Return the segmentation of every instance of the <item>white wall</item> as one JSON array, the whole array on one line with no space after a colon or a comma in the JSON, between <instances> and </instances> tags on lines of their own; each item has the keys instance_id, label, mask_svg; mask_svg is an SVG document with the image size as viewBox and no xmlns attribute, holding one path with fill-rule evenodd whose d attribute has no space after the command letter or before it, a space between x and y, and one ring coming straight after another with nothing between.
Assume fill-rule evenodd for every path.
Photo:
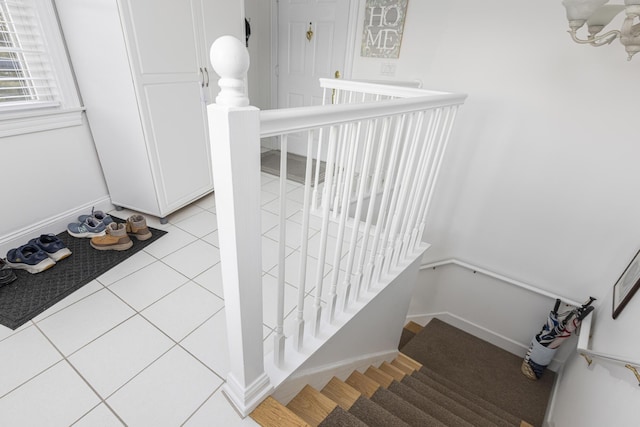
<instances>
[{"instance_id":1,"label":"white wall","mask_svg":"<svg viewBox=\"0 0 640 427\"><path fill-rule=\"evenodd\" d=\"M640 171L636 164L640 154L640 144L633 123L637 122L640 87L635 83L640 70L639 57L627 63L624 48L618 43L597 49L572 43L568 34L564 10L559 1L527 2L520 0L436 0L410 2L401 52L398 61L355 57L353 78L381 79L380 66L387 61L396 65L396 78L404 80L421 79L427 88L465 92L470 96L462 109L435 200L427 240L434 245L428 256L433 260L455 257L577 300L593 295L602 300L639 246L640 198L635 197ZM629 381L621 383L608 367L598 367L588 379L577 357L568 362L553 417L557 426L639 425L639 392L629 394ZM356 33L361 34L362 17Z\"/></svg>"},{"instance_id":2,"label":"white wall","mask_svg":"<svg viewBox=\"0 0 640 427\"><path fill-rule=\"evenodd\" d=\"M8 250L21 244L43 232L57 233L65 230L66 224L77 217L77 212L91 207L94 203L103 205L108 198L108 193L89 129L84 118L82 125L47 131L0 138L1 155L0 178L1 186L0 219L0 257L4 257Z\"/></svg>"}]
</instances>

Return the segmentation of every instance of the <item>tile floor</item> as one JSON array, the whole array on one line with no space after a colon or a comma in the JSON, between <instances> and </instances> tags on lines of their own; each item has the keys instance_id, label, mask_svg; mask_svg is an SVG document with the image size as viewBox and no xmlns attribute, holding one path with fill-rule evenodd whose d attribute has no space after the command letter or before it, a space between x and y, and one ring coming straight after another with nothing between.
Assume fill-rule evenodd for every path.
<instances>
[{"instance_id":1,"label":"tile floor","mask_svg":"<svg viewBox=\"0 0 640 427\"><path fill-rule=\"evenodd\" d=\"M168 234L16 330L0 326L0 426L173 426L217 426L256 425L249 418L242 420L227 402L221 390L229 364L226 346L225 314L220 271L215 202L212 194L169 216L169 224L160 225L157 219L147 217L150 226L167 230ZM263 268L265 289L276 286L277 259L273 257L279 219L276 215L278 187L273 176L263 174L262 193ZM273 346L269 338L275 323L274 302L265 304L265 347ZM295 207L302 199L301 185L291 182L287 196ZM296 289L289 285L286 296L287 308L294 309ZM286 253L293 259L299 256L294 232ZM300 216L293 208L288 222L295 228ZM125 219L132 212L125 211L111 213ZM297 276L293 267L288 274L293 282Z\"/></svg>"}]
</instances>

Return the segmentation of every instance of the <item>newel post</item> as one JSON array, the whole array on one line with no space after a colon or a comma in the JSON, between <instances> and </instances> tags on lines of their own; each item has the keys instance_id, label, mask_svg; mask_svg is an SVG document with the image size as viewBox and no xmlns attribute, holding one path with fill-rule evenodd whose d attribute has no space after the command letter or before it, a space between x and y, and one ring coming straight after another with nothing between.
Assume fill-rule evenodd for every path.
<instances>
[{"instance_id":1,"label":"newel post","mask_svg":"<svg viewBox=\"0 0 640 427\"><path fill-rule=\"evenodd\" d=\"M210 50L211 62L220 79L219 84L221 90L214 103L208 106L209 127L220 247L221 262L230 362L230 371L223 389L225 393L245 417L272 391L272 385L264 370L262 315L261 249L260 178L260 131L259 110L249 105L244 83L249 65L249 55L242 42L231 36L223 36L215 41Z\"/></svg>"}]
</instances>

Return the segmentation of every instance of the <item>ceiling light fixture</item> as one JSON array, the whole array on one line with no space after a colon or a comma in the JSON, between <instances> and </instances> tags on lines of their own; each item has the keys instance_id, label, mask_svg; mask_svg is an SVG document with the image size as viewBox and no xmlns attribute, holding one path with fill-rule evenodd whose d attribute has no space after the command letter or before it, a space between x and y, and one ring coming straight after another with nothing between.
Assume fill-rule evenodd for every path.
<instances>
[{"instance_id":1,"label":"ceiling light fixture","mask_svg":"<svg viewBox=\"0 0 640 427\"><path fill-rule=\"evenodd\" d=\"M608 45L618 38L625 48L630 61L635 53L640 52L640 0L625 0L624 5L620 4L607 5L608 0L563 0L562 3L566 9L566 13L570 29L569 33L575 42L581 44L587 44L597 47ZM622 10L626 15L620 30L613 30L599 34ZM586 24L589 33L586 39L582 39L577 36L577 31Z\"/></svg>"}]
</instances>

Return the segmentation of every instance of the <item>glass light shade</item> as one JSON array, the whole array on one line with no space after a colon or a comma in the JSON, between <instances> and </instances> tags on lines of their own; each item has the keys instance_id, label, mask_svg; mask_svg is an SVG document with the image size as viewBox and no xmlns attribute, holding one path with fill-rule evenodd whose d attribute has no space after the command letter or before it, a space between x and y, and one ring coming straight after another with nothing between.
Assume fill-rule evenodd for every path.
<instances>
[{"instance_id":1,"label":"glass light shade","mask_svg":"<svg viewBox=\"0 0 640 427\"><path fill-rule=\"evenodd\" d=\"M569 21L586 21L597 9L606 4L609 0L563 0L562 3L566 9L566 16Z\"/></svg>"}]
</instances>

